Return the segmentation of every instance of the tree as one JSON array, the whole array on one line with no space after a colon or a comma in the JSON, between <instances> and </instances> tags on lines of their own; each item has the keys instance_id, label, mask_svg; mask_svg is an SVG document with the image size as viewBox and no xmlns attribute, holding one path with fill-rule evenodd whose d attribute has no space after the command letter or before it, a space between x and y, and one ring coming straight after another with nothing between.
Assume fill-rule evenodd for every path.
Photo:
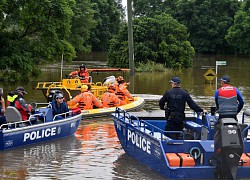
<instances>
[{"instance_id":1,"label":"tree","mask_svg":"<svg viewBox=\"0 0 250 180\"><path fill-rule=\"evenodd\" d=\"M225 39L225 36L229 27L233 25L234 15L238 11L241 1L235 0L169 0L134 0L134 13L135 17L140 16L152 17L157 14L166 13L170 14L173 18L177 19L180 23L186 26L190 35L189 40L197 53L201 54L232 53L232 46L229 45Z\"/></svg>"},{"instance_id":2,"label":"tree","mask_svg":"<svg viewBox=\"0 0 250 180\"><path fill-rule=\"evenodd\" d=\"M135 62L135 63L139 63L143 62L152 61L163 64L169 68L177 68L190 67L192 64L192 60L194 56L194 50L188 40L188 34L186 28L170 16L165 14L161 14L154 17L139 17L134 19L134 27L133 25L134 33ZM127 27L125 24L119 33L119 34L112 39L109 53L109 57L108 64L115 67L128 67L128 52L127 31Z\"/></svg>"},{"instance_id":3,"label":"tree","mask_svg":"<svg viewBox=\"0 0 250 180\"><path fill-rule=\"evenodd\" d=\"M93 7L94 5L88 0L76 0L76 4L72 9L74 13L74 16L72 17L71 32L68 39L67 39L74 47L77 52L91 52L91 44L89 44L88 40L90 39L90 35L93 30L94 29L95 29L97 25L97 21L94 19L94 15L95 11L94 12Z\"/></svg>"},{"instance_id":4,"label":"tree","mask_svg":"<svg viewBox=\"0 0 250 180\"><path fill-rule=\"evenodd\" d=\"M170 15L174 13L175 9L176 0L133 0L134 15L135 17L142 16L151 17L156 15L159 14L165 13Z\"/></svg>"},{"instance_id":5,"label":"tree","mask_svg":"<svg viewBox=\"0 0 250 180\"><path fill-rule=\"evenodd\" d=\"M232 46L231 48L226 41L225 36L229 28L233 23L234 14L236 13L239 7L239 1L235 0L183 0L179 0L176 4L176 10L173 15L178 21L186 26L190 35L190 39L189 39L191 43L199 54L206 54L227 53L231 53Z\"/></svg>"},{"instance_id":6,"label":"tree","mask_svg":"<svg viewBox=\"0 0 250 180\"><path fill-rule=\"evenodd\" d=\"M77 32L78 35L88 31L88 27L82 28L85 24L81 23L79 29L73 28L72 30L72 20L77 21L83 17L82 10L88 15L89 8L79 9L76 5L80 5L79 7L83 8L83 4L89 7L89 1L85 0L81 1L77 4L75 0L61 0L55 1L33 0L28 1L22 0L13 2L12 0L6 0L0 4L1 12L0 21L0 57L1 79L10 80L8 79L23 80L28 80L39 72L37 65L43 63L53 62L61 57L63 53L66 60L72 60L75 56L75 46L80 50L83 46L79 42L75 41L79 36L75 35L70 37L70 32ZM90 16L85 19L91 27L91 20L87 19L92 17ZM73 10L75 10L75 14L79 16L74 16Z\"/></svg>"},{"instance_id":7,"label":"tree","mask_svg":"<svg viewBox=\"0 0 250 180\"><path fill-rule=\"evenodd\" d=\"M250 1L244 1L242 5L240 10L236 13L234 21L234 25L229 28L228 33L226 36L226 39L229 44L233 46L234 46L236 53L245 54L250 54L250 35L249 37L250 31Z\"/></svg>"},{"instance_id":8,"label":"tree","mask_svg":"<svg viewBox=\"0 0 250 180\"><path fill-rule=\"evenodd\" d=\"M94 17L95 21L96 20L97 24L96 28L92 29L90 37L89 42L92 48L92 51L107 51L109 46L109 42L113 35L117 34L121 24L122 10L121 4L121 0L115 1L117 0L91 0L93 7L94 12L95 10Z\"/></svg>"}]
</instances>

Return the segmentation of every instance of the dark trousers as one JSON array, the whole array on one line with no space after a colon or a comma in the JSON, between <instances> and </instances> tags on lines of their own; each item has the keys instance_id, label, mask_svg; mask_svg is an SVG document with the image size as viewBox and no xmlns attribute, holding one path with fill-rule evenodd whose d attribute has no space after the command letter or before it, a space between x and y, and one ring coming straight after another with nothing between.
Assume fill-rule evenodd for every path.
<instances>
[{"instance_id":1,"label":"dark trousers","mask_svg":"<svg viewBox=\"0 0 250 180\"><path fill-rule=\"evenodd\" d=\"M182 131L184 127L183 122L178 122L178 123L173 119L169 120L167 120L167 125L165 127L165 131ZM171 138L172 139L176 139L174 140L180 139L178 138L182 135L179 133L169 133L165 132L165 135Z\"/></svg>"},{"instance_id":2,"label":"dark trousers","mask_svg":"<svg viewBox=\"0 0 250 180\"><path fill-rule=\"evenodd\" d=\"M0 125L1 125L6 123L6 119L5 116L0 116Z\"/></svg>"}]
</instances>

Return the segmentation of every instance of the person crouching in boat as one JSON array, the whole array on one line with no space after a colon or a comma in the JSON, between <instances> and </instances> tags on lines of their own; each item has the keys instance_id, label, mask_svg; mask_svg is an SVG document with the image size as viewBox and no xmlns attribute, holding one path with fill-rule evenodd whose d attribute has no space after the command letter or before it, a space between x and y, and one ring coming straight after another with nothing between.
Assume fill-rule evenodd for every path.
<instances>
[{"instance_id":1,"label":"person crouching in boat","mask_svg":"<svg viewBox=\"0 0 250 180\"><path fill-rule=\"evenodd\" d=\"M108 84L108 88L107 92L104 93L102 97L102 101L103 107L109 108L110 107L116 107L120 106L120 100L116 94L115 93L116 88L114 84L110 84L109 86Z\"/></svg>"},{"instance_id":2,"label":"person crouching in boat","mask_svg":"<svg viewBox=\"0 0 250 180\"><path fill-rule=\"evenodd\" d=\"M90 88L89 89L87 85L82 85L81 88L81 93L73 98L72 100L67 102L67 104L71 107L73 107L77 105L78 103L78 107L83 110L89 109L93 109L93 105L94 106L98 108L102 108L102 105L101 101L96 98L90 91L91 86L89 85Z\"/></svg>"},{"instance_id":3,"label":"person crouching in boat","mask_svg":"<svg viewBox=\"0 0 250 180\"><path fill-rule=\"evenodd\" d=\"M169 90L165 92L162 98L160 99L159 104L161 110L165 110L165 118L166 116L167 123L165 127L165 131L182 131L184 127L185 112L185 108L186 102L187 102L190 108L196 112L203 112L203 109L198 106L193 100L187 91L181 88L180 87L181 81L179 77L174 77L168 82L171 82L172 89ZM165 133L165 135L173 139L179 139L180 135L180 133ZM167 103L166 105L164 104Z\"/></svg>"},{"instance_id":4,"label":"person crouching in boat","mask_svg":"<svg viewBox=\"0 0 250 180\"><path fill-rule=\"evenodd\" d=\"M69 112L69 109L67 104L64 100L63 95L61 93L57 93L59 94L56 94L56 96L54 100L52 100L51 105L53 110L53 114L55 117L55 115L64 113ZM64 117L61 116L57 116L56 119L60 119Z\"/></svg>"},{"instance_id":5,"label":"person crouching in boat","mask_svg":"<svg viewBox=\"0 0 250 180\"><path fill-rule=\"evenodd\" d=\"M7 96L7 105L9 106L13 106L17 108L20 113L22 117L23 122L24 121L28 120L29 116L30 115L32 110L32 106L27 104L24 98L24 95L27 94L27 93L23 87L22 86L18 86L15 91L11 91Z\"/></svg>"},{"instance_id":6,"label":"person crouching in boat","mask_svg":"<svg viewBox=\"0 0 250 180\"><path fill-rule=\"evenodd\" d=\"M88 69L87 69L85 64L83 64L79 66L79 70L78 71L74 71L69 74L69 75L71 78L74 77L78 77L80 78L82 83L89 83L89 79L90 77L88 71Z\"/></svg>"},{"instance_id":7,"label":"person crouching in boat","mask_svg":"<svg viewBox=\"0 0 250 180\"><path fill-rule=\"evenodd\" d=\"M127 104L126 99L127 97L130 100L134 101L134 98L130 93L127 88L127 83L125 82L123 77L122 76L118 76L120 77L117 77L116 82L117 80L116 87L116 94L119 98L121 101L120 105L124 105Z\"/></svg>"}]
</instances>

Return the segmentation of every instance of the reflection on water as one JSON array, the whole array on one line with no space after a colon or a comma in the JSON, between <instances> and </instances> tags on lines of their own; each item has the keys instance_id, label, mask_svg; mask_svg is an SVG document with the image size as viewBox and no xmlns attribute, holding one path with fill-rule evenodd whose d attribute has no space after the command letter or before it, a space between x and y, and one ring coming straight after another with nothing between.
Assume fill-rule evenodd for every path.
<instances>
[{"instance_id":1,"label":"reflection on water","mask_svg":"<svg viewBox=\"0 0 250 180\"><path fill-rule=\"evenodd\" d=\"M88 172L86 173L78 174L78 177L92 179L146 179L150 180L159 179L163 179L162 177L151 170L146 166L138 162L125 154L121 147L111 118L107 118L100 120L83 120L83 126L80 126L76 134L77 139L81 140L82 149L82 153L79 157L78 162L82 162L80 169L84 172Z\"/></svg>"},{"instance_id":2,"label":"reflection on water","mask_svg":"<svg viewBox=\"0 0 250 180\"><path fill-rule=\"evenodd\" d=\"M137 161L131 157L124 153L119 157L118 158L114 163L115 164L114 169L115 178L113 178L114 180L123 179L130 179L137 180L135 179L152 180L161 180L166 179L161 176L146 166Z\"/></svg>"},{"instance_id":3,"label":"reflection on water","mask_svg":"<svg viewBox=\"0 0 250 180\"><path fill-rule=\"evenodd\" d=\"M81 140L81 147L82 153L79 157L79 160L81 171L86 173L79 174L81 178L102 179L111 179L112 174L113 162L116 160L120 153L124 153L118 141L114 127L112 121L109 119L103 119L105 120L89 122L83 120L83 124L87 124L80 127L76 134L77 138Z\"/></svg>"},{"instance_id":4,"label":"reflection on water","mask_svg":"<svg viewBox=\"0 0 250 180\"><path fill-rule=\"evenodd\" d=\"M34 145L22 147L1 152L0 153L0 160L1 178L12 179L16 178L19 179L25 179L29 177L41 177L50 179L53 178L65 177L71 174L74 175L74 172L70 173L69 169L67 167L71 166L76 160L78 156L81 152L79 151L80 143L75 136L71 136L66 138L51 141ZM67 171L67 175L65 174L65 170Z\"/></svg>"}]
</instances>

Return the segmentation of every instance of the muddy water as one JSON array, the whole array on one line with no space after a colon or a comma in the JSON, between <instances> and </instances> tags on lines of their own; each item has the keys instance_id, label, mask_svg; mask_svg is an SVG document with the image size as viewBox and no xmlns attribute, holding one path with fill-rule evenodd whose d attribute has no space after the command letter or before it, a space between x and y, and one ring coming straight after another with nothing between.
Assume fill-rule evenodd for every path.
<instances>
[{"instance_id":1,"label":"muddy water","mask_svg":"<svg viewBox=\"0 0 250 180\"><path fill-rule=\"evenodd\" d=\"M97 118L93 119L83 120L75 136L40 144L0 152L0 178L3 179L108 179L143 179L148 180L163 179L160 175L126 155L120 145L114 129L112 119L110 118ZM164 92L170 88L169 79L173 76L178 75L182 80L182 87L189 91L195 101L204 108L208 110L214 103L213 96L216 88L214 83L209 84L205 83L204 75L208 69L204 69L204 66L211 66L215 72L215 60L227 60L227 66L218 66L218 76L220 77L225 74L230 75L233 83L241 91L246 103L244 109L250 107L250 83L248 74L249 70L249 58L240 58L216 57L212 59L208 57L201 57L195 61L193 68L187 70L177 71L172 71L165 73L137 73L133 80L129 79L129 75L125 73L125 80L134 82L134 86L130 86L130 90L133 94L144 98L147 102L142 110L149 111L159 110L158 105L158 101ZM45 100L41 92L33 89L39 81L58 81L61 76L60 65L45 67L43 73L38 79L27 84L22 84L28 93L26 97L28 102L36 101L37 102L44 102ZM13 90L18 84L0 83L0 87L4 87L4 93ZM77 67L81 62L69 65L65 65L63 76ZM94 81L101 81L110 74L92 74ZM84 62L91 67L95 65L90 62ZM99 62L100 67L105 66L105 63Z\"/></svg>"}]
</instances>

